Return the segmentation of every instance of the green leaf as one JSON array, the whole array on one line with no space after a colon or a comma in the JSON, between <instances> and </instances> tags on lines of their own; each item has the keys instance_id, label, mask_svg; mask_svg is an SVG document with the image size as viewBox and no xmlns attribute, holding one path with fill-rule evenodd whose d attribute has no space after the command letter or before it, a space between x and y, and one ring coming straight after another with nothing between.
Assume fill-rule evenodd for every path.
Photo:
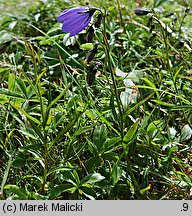
<instances>
[{"instance_id":1,"label":"green leaf","mask_svg":"<svg viewBox=\"0 0 192 216\"><path fill-rule=\"evenodd\" d=\"M103 114L96 109L94 110L103 123L104 123L110 128L118 135L120 135L120 134L111 124L103 115Z\"/></svg>"},{"instance_id":2,"label":"green leaf","mask_svg":"<svg viewBox=\"0 0 192 216\"><path fill-rule=\"evenodd\" d=\"M4 173L3 178L1 185L1 192L3 195L3 189L8 177L9 172L11 165L12 161L12 157L10 157L7 164L6 169Z\"/></svg>"},{"instance_id":3,"label":"green leaf","mask_svg":"<svg viewBox=\"0 0 192 216\"><path fill-rule=\"evenodd\" d=\"M111 178L112 185L115 185L119 180L121 178L122 172L121 168L119 167L117 163L116 163L113 168L111 174L110 178Z\"/></svg>"},{"instance_id":4,"label":"green leaf","mask_svg":"<svg viewBox=\"0 0 192 216\"><path fill-rule=\"evenodd\" d=\"M35 132L38 136L40 140L44 141L44 137L41 130L39 128L35 123L34 121L29 120L31 126Z\"/></svg>"},{"instance_id":5,"label":"green leaf","mask_svg":"<svg viewBox=\"0 0 192 216\"><path fill-rule=\"evenodd\" d=\"M62 184L60 185L59 185L53 188L50 193L49 195L49 199L53 200L54 199L58 198L58 197L61 193L69 191L71 192L71 189L77 189L75 188L74 187L74 186L70 184Z\"/></svg>"},{"instance_id":6,"label":"green leaf","mask_svg":"<svg viewBox=\"0 0 192 216\"><path fill-rule=\"evenodd\" d=\"M77 132L74 134L77 136L82 134L86 134L85 133L93 130L94 126L95 125L88 125L90 126L85 126L81 128L79 128Z\"/></svg>"},{"instance_id":7,"label":"green leaf","mask_svg":"<svg viewBox=\"0 0 192 216\"><path fill-rule=\"evenodd\" d=\"M89 149L89 150L93 155L97 155L98 157L99 153L96 145L89 140L87 140L88 145Z\"/></svg>"},{"instance_id":8,"label":"green leaf","mask_svg":"<svg viewBox=\"0 0 192 216\"><path fill-rule=\"evenodd\" d=\"M26 164L26 159L22 158L16 158L13 162L13 164L12 162L13 167L20 168L24 167Z\"/></svg>"},{"instance_id":9,"label":"green leaf","mask_svg":"<svg viewBox=\"0 0 192 216\"><path fill-rule=\"evenodd\" d=\"M50 110L51 107L55 105L54 104L58 102L66 93L71 86L70 84L69 86L68 86L55 98L49 105L47 109L48 110Z\"/></svg>"},{"instance_id":10,"label":"green leaf","mask_svg":"<svg viewBox=\"0 0 192 216\"><path fill-rule=\"evenodd\" d=\"M42 77L46 72L47 71L45 67L40 74L38 76L36 80L36 83L38 83Z\"/></svg>"},{"instance_id":11,"label":"green leaf","mask_svg":"<svg viewBox=\"0 0 192 216\"><path fill-rule=\"evenodd\" d=\"M27 98L26 86L24 82L21 78L17 77L15 77L16 84L20 90L23 94L24 98Z\"/></svg>"},{"instance_id":12,"label":"green leaf","mask_svg":"<svg viewBox=\"0 0 192 216\"><path fill-rule=\"evenodd\" d=\"M162 4L168 0L154 0L153 5L154 8L156 8L160 6Z\"/></svg>"},{"instance_id":13,"label":"green leaf","mask_svg":"<svg viewBox=\"0 0 192 216\"><path fill-rule=\"evenodd\" d=\"M94 110L92 109L88 110L86 110L85 113L87 116L89 118L93 120L96 119L97 116Z\"/></svg>"},{"instance_id":14,"label":"green leaf","mask_svg":"<svg viewBox=\"0 0 192 216\"><path fill-rule=\"evenodd\" d=\"M32 130L27 130L29 131L22 129L24 130L18 130L18 132L19 132L27 137L32 138L30 139L38 140L38 137L35 136Z\"/></svg>"},{"instance_id":15,"label":"green leaf","mask_svg":"<svg viewBox=\"0 0 192 216\"><path fill-rule=\"evenodd\" d=\"M73 170L73 174L76 184L79 185L80 183L80 179L78 174L76 170Z\"/></svg>"},{"instance_id":16,"label":"green leaf","mask_svg":"<svg viewBox=\"0 0 192 216\"><path fill-rule=\"evenodd\" d=\"M71 97L68 102L67 107L68 111L69 110L74 107L78 100L79 96L78 95L74 95L76 96Z\"/></svg>"},{"instance_id":17,"label":"green leaf","mask_svg":"<svg viewBox=\"0 0 192 216\"><path fill-rule=\"evenodd\" d=\"M99 153L101 153L103 149L103 146L107 138L107 130L106 125L103 124L103 125L96 127L94 131L93 138L93 142L96 147L97 145L97 149Z\"/></svg>"},{"instance_id":18,"label":"green leaf","mask_svg":"<svg viewBox=\"0 0 192 216\"><path fill-rule=\"evenodd\" d=\"M30 145L25 147L24 146L21 150L20 148L20 152L23 152L27 151L27 152L32 154L34 156L30 158L27 159L30 160L37 160L41 165L43 169L45 165L44 163L44 159L41 154L39 150L40 149L35 149L35 145Z\"/></svg>"},{"instance_id":19,"label":"green leaf","mask_svg":"<svg viewBox=\"0 0 192 216\"><path fill-rule=\"evenodd\" d=\"M81 186L79 190L81 191L79 192L82 192L85 196L91 200L95 200L97 196L95 191L94 190L90 188L85 186Z\"/></svg>"},{"instance_id":20,"label":"green leaf","mask_svg":"<svg viewBox=\"0 0 192 216\"><path fill-rule=\"evenodd\" d=\"M22 95L18 93L6 90L2 89L0 89L0 94L4 95L8 97L22 99L24 99Z\"/></svg>"},{"instance_id":21,"label":"green leaf","mask_svg":"<svg viewBox=\"0 0 192 216\"><path fill-rule=\"evenodd\" d=\"M113 162L118 160L119 159L119 155L113 152L105 152L107 153L103 153L101 156L103 160L105 160Z\"/></svg>"},{"instance_id":22,"label":"green leaf","mask_svg":"<svg viewBox=\"0 0 192 216\"><path fill-rule=\"evenodd\" d=\"M24 110L23 109L19 109L16 107L12 104L12 106L14 106L14 108L19 110L26 118L27 116L27 120L28 119L39 125L41 124L40 121L35 118L29 114Z\"/></svg>"},{"instance_id":23,"label":"green leaf","mask_svg":"<svg viewBox=\"0 0 192 216\"><path fill-rule=\"evenodd\" d=\"M27 198L27 194L25 190L18 187L19 186L13 185L7 185L3 188L5 189L9 190L8 191L13 193L17 195L19 200L26 200Z\"/></svg>"},{"instance_id":24,"label":"green leaf","mask_svg":"<svg viewBox=\"0 0 192 216\"><path fill-rule=\"evenodd\" d=\"M79 118L82 114L82 112L80 112L76 115L78 116L75 116L73 120L65 127L57 134L57 137L53 140L49 146L49 150L56 142L58 142L59 139L73 127L78 120Z\"/></svg>"},{"instance_id":25,"label":"green leaf","mask_svg":"<svg viewBox=\"0 0 192 216\"><path fill-rule=\"evenodd\" d=\"M11 70L10 69L9 67L1 67L0 70L0 74L3 73L1 74L5 73L7 73Z\"/></svg>"},{"instance_id":26,"label":"green leaf","mask_svg":"<svg viewBox=\"0 0 192 216\"><path fill-rule=\"evenodd\" d=\"M159 95L158 90L155 85L155 84L145 77L145 78L142 79L146 82L144 83L146 83L155 90L157 97L158 99L159 97Z\"/></svg>"},{"instance_id":27,"label":"green leaf","mask_svg":"<svg viewBox=\"0 0 192 216\"><path fill-rule=\"evenodd\" d=\"M15 76L12 72L10 75L9 73L8 82L8 89L9 91L13 91L15 86Z\"/></svg>"},{"instance_id":28,"label":"green leaf","mask_svg":"<svg viewBox=\"0 0 192 216\"><path fill-rule=\"evenodd\" d=\"M106 178L99 173L94 173L92 174L91 174L85 177L81 180L81 185L86 184L92 184L100 181Z\"/></svg>"},{"instance_id":29,"label":"green leaf","mask_svg":"<svg viewBox=\"0 0 192 216\"><path fill-rule=\"evenodd\" d=\"M0 71L0 81L2 82L7 79L8 76L10 71L10 68L6 67L2 67L2 66L1 64Z\"/></svg>"},{"instance_id":30,"label":"green leaf","mask_svg":"<svg viewBox=\"0 0 192 216\"><path fill-rule=\"evenodd\" d=\"M169 107L175 107L175 104L172 104L158 100L150 100L152 101L159 105L161 105Z\"/></svg>"},{"instance_id":31,"label":"green leaf","mask_svg":"<svg viewBox=\"0 0 192 216\"><path fill-rule=\"evenodd\" d=\"M86 44L81 44L80 47L81 49L87 51L92 50L94 45L91 43L84 43Z\"/></svg>"},{"instance_id":32,"label":"green leaf","mask_svg":"<svg viewBox=\"0 0 192 216\"><path fill-rule=\"evenodd\" d=\"M71 169L74 169L67 166L55 166L57 167L53 167L47 174L48 177L49 175L54 173L56 172L67 171L73 170Z\"/></svg>"},{"instance_id":33,"label":"green leaf","mask_svg":"<svg viewBox=\"0 0 192 216\"><path fill-rule=\"evenodd\" d=\"M152 93L141 101L136 104L136 105L127 110L128 111L124 114L124 118L125 118L129 115L139 107L147 101L153 96L154 92Z\"/></svg>"},{"instance_id":34,"label":"green leaf","mask_svg":"<svg viewBox=\"0 0 192 216\"><path fill-rule=\"evenodd\" d=\"M33 192L28 192L28 200L42 200L40 201L44 200L48 200L50 198L46 195L42 195L32 191Z\"/></svg>"},{"instance_id":35,"label":"green leaf","mask_svg":"<svg viewBox=\"0 0 192 216\"><path fill-rule=\"evenodd\" d=\"M163 122L162 120L157 120L152 122L148 125L147 130L147 131L150 137L152 137L156 136L157 132L161 127Z\"/></svg>"},{"instance_id":36,"label":"green leaf","mask_svg":"<svg viewBox=\"0 0 192 216\"><path fill-rule=\"evenodd\" d=\"M136 123L131 126L126 134L123 139L123 142L126 144L130 142L133 138L136 133L139 123L139 121L136 122Z\"/></svg>"},{"instance_id":37,"label":"green leaf","mask_svg":"<svg viewBox=\"0 0 192 216\"><path fill-rule=\"evenodd\" d=\"M94 157L90 157L86 162L86 168L88 172L94 172L96 166L97 168L99 166L101 162L101 158L98 156L92 156Z\"/></svg>"},{"instance_id":38,"label":"green leaf","mask_svg":"<svg viewBox=\"0 0 192 216\"><path fill-rule=\"evenodd\" d=\"M150 184L149 186L140 190L140 193L143 195L149 190L151 189Z\"/></svg>"},{"instance_id":39,"label":"green leaf","mask_svg":"<svg viewBox=\"0 0 192 216\"><path fill-rule=\"evenodd\" d=\"M114 150L112 149L117 148L117 146L121 146L121 137L114 137L110 138L107 138L105 144L105 150Z\"/></svg>"},{"instance_id":40,"label":"green leaf","mask_svg":"<svg viewBox=\"0 0 192 216\"><path fill-rule=\"evenodd\" d=\"M118 118L115 106L115 102L113 94L112 96L111 94L110 105L113 116L116 121L118 121Z\"/></svg>"},{"instance_id":41,"label":"green leaf","mask_svg":"<svg viewBox=\"0 0 192 216\"><path fill-rule=\"evenodd\" d=\"M67 182L71 184L75 187L77 188L79 186L77 186L80 182L78 175L76 175L74 174L74 170L63 170L61 171L62 175L61 180L62 178L62 180Z\"/></svg>"}]
</instances>

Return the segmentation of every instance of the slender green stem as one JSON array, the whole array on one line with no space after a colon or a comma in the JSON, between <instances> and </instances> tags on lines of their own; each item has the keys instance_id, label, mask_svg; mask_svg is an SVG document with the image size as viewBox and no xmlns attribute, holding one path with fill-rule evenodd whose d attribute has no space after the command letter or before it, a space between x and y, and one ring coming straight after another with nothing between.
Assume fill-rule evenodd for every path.
<instances>
[{"instance_id":1,"label":"slender green stem","mask_svg":"<svg viewBox=\"0 0 192 216\"><path fill-rule=\"evenodd\" d=\"M119 112L119 117L120 117L119 121L121 137L123 140L124 135L123 130L123 112L121 103L117 88L116 79L115 81L114 71L113 69L111 60L110 55L109 45L107 41L106 35L105 35L104 31L102 32L105 46L105 50L107 59L108 65L112 80L113 83L114 93L116 99Z\"/></svg>"},{"instance_id":2,"label":"slender green stem","mask_svg":"<svg viewBox=\"0 0 192 216\"><path fill-rule=\"evenodd\" d=\"M43 102L40 89L38 78L37 69L36 55L34 49L33 51L31 46L31 51L33 62L34 72L35 78L35 82L37 89L38 96L40 104L41 110L42 122L44 133L44 137L43 141L44 153L44 167L43 182L41 188L41 193L44 193L45 191L45 186L47 178L48 164L48 158L49 152L47 140L47 130L45 129L46 125L45 112L44 114Z\"/></svg>"},{"instance_id":3,"label":"slender green stem","mask_svg":"<svg viewBox=\"0 0 192 216\"><path fill-rule=\"evenodd\" d=\"M131 177L132 182L134 186L135 191L135 195L136 195L138 199L146 199L148 198L144 196L146 195L142 195L140 192L140 188L137 181L136 180L130 164L131 164L130 159L129 161L129 157L130 156L126 155L127 165L127 170Z\"/></svg>"},{"instance_id":4,"label":"slender green stem","mask_svg":"<svg viewBox=\"0 0 192 216\"><path fill-rule=\"evenodd\" d=\"M181 29L184 22L184 18L185 19L187 15L186 10L184 15L185 16L183 16L179 26L179 30L178 31L180 36L182 32L182 29Z\"/></svg>"},{"instance_id":5,"label":"slender green stem","mask_svg":"<svg viewBox=\"0 0 192 216\"><path fill-rule=\"evenodd\" d=\"M44 115L43 102L40 90L40 87L38 81L37 66L36 59L34 51L32 51L33 53L32 52L33 64L35 78L35 82L37 89L39 100L40 101L41 113L43 122L43 126L45 122L44 121Z\"/></svg>"},{"instance_id":6,"label":"slender green stem","mask_svg":"<svg viewBox=\"0 0 192 216\"><path fill-rule=\"evenodd\" d=\"M12 155L9 155L8 153L9 158L6 168L6 169L4 173L1 185L1 187L0 191L3 195L4 187L5 185L8 177L11 165L12 161Z\"/></svg>"},{"instance_id":7,"label":"slender green stem","mask_svg":"<svg viewBox=\"0 0 192 216\"><path fill-rule=\"evenodd\" d=\"M165 60L167 69L170 73L172 82L173 82L174 87L175 91L177 94L178 96L179 94L178 89L176 83L175 79L174 81L174 76L172 68L170 64L170 54L169 43L167 38L167 34L170 33L172 33L170 29L169 30L168 32L168 27L160 21L159 20L158 18L154 16L153 18L158 22L160 26L162 31L162 35L165 46L166 58ZM182 106L182 103L180 99L179 100L179 101Z\"/></svg>"},{"instance_id":8,"label":"slender green stem","mask_svg":"<svg viewBox=\"0 0 192 216\"><path fill-rule=\"evenodd\" d=\"M124 27L124 24L121 11L120 1L118 0L117 0L117 4L120 17L120 23L121 27Z\"/></svg>"}]
</instances>

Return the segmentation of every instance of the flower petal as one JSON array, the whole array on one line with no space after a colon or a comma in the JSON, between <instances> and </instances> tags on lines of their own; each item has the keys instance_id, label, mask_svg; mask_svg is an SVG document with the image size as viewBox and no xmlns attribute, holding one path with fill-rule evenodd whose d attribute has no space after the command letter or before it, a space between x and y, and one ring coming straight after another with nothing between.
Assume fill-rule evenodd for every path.
<instances>
[{"instance_id":1,"label":"flower petal","mask_svg":"<svg viewBox=\"0 0 192 216\"><path fill-rule=\"evenodd\" d=\"M95 11L96 10L89 10L89 8L87 7L76 7L78 8L67 9L62 12L57 18L59 22L63 22L62 31L65 32L69 32L71 37L77 34L87 27L87 26L90 22L93 14Z\"/></svg>"},{"instance_id":2,"label":"flower petal","mask_svg":"<svg viewBox=\"0 0 192 216\"><path fill-rule=\"evenodd\" d=\"M75 19L71 22L67 22L65 21L62 27L62 31L65 32L69 32L71 37L72 36L73 36L77 34L87 27L87 26L90 22L91 21L91 17L86 16L82 17L84 16L80 17L79 17L78 21L77 19Z\"/></svg>"},{"instance_id":3,"label":"flower petal","mask_svg":"<svg viewBox=\"0 0 192 216\"><path fill-rule=\"evenodd\" d=\"M77 16L82 12L88 10L88 7L76 7L78 8L65 9L57 18L57 19L59 22L63 22L67 19L73 19Z\"/></svg>"}]
</instances>

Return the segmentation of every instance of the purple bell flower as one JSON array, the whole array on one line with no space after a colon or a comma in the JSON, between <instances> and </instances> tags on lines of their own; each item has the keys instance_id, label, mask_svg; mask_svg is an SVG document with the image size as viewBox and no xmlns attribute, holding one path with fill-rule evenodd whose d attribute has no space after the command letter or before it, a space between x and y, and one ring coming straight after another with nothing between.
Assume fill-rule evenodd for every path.
<instances>
[{"instance_id":1,"label":"purple bell flower","mask_svg":"<svg viewBox=\"0 0 192 216\"><path fill-rule=\"evenodd\" d=\"M62 12L57 18L58 21L63 23L62 27L62 31L70 33L70 36L74 36L78 34L80 32L87 27L91 20L92 16L96 10L97 9L90 9L87 7L77 7L75 8L67 9Z\"/></svg>"}]
</instances>

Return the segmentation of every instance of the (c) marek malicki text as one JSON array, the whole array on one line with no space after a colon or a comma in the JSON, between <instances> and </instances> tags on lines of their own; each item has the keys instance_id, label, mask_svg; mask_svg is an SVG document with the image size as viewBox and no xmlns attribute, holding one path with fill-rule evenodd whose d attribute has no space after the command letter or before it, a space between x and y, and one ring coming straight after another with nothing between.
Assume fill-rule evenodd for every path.
<instances>
[{"instance_id":1,"label":"(c) marek malicki text","mask_svg":"<svg viewBox=\"0 0 192 216\"><path fill-rule=\"evenodd\" d=\"M56 203L52 202L54 203L46 204L48 203L38 204L20 203L19 208L20 212L46 212L50 211L55 212L81 212L83 211L83 207L82 203L73 203L65 202L67 203L54 202Z\"/></svg>"},{"instance_id":2,"label":"(c) marek malicki text","mask_svg":"<svg viewBox=\"0 0 192 216\"><path fill-rule=\"evenodd\" d=\"M78 212L82 212L82 203L78 204L78 203L73 204L67 203L63 204L57 203L52 203L52 211L63 211L68 212L73 211Z\"/></svg>"}]
</instances>

